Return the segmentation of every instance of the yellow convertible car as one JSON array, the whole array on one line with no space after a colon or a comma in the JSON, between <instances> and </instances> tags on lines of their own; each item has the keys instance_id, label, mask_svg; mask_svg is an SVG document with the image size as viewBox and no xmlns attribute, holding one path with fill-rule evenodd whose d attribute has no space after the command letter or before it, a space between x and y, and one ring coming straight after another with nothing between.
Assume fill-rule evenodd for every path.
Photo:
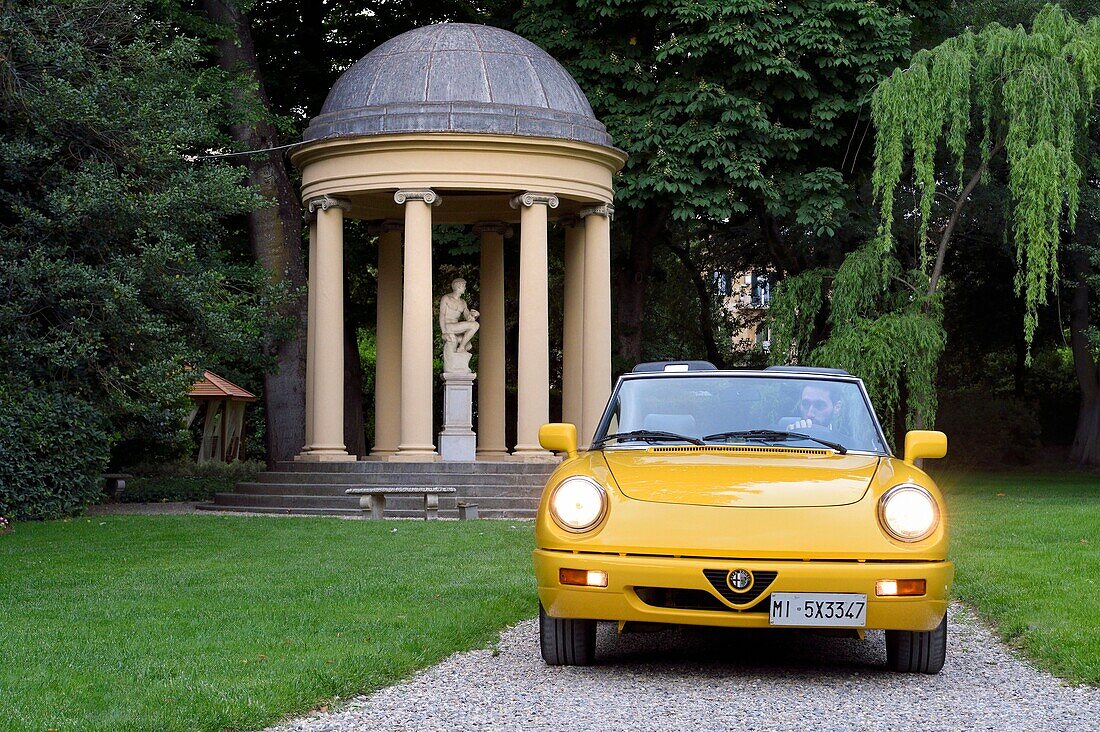
<instances>
[{"instance_id":1,"label":"yellow convertible car","mask_svg":"<svg viewBox=\"0 0 1100 732\"><path fill-rule=\"evenodd\" d=\"M631 624L686 624L750 628L811 628L862 635L865 629L884 629L889 667L898 671L937 673L945 661L947 632L946 608L954 567L948 560L943 497L933 481L917 465L918 459L944 457L947 444L943 432L913 431L906 434L903 459L892 456L861 380L839 370L778 366L758 371L720 371L704 361L643 364L619 379L589 448L578 452L576 428L568 424L545 424L539 433L542 446L567 456L547 482L538 511L534 560L538 589L542 656L551 665L580 665L594 662L597 620Z\"/></svg>"}]
</instances>

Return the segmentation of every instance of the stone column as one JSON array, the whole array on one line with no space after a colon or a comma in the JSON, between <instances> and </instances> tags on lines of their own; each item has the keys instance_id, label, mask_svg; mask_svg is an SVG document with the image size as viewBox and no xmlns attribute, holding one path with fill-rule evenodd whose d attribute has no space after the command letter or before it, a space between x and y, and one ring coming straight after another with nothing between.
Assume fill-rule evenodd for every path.
<instances>
[{"instance_id":1,"label":"stone column","mask_svg":"<svg viewBox=\"0 0 1100 732\"><path fill-rule=\"evenodd\" d=\"M313 440L313 420L314 398L313 390L315 378L316 358L315 348L316 340L316 296L318 288L316 279L317 275L317 214L307 211L306 216L308 223L308 274L307 297L307 345L305 401L305 441L301 453L294 459L299 460L310 450Z\"/></svg>"},{"instance_id":2,"label":"stone column","mask_svg":"<svg viewBox=\"0 0 1100 732\"><path fill-rule=\"evenodd\" d=\"M583 411L583 341L584 319L583 309L584 281L584 243L585 233L581 220L575 217L570 217L559 222L565 229L564 272L563 354L563 386L562 409L563 421L577 426L579 432Z\"/></svg>"},{"instance_id":3,"label":"stone column","mask_svg":"<svg viewBox=\"0 0 1100 732\"><path fill-rule=\"evenodd\" d=\"M538 429L549 420L549 337L548 312L547 230L548 208L557 208L559 201L556 195L527 192L512 199L510 205L521 210L518 370L517 387L517 442L514 452L517 457L538 459L549 457L550 453L542 449L538 440Z\"/></svg>"},{"instance_id":4,"label":"stone column","mask_svg":"<svg viewBox=\"0 0 1100 732\"><path fill-rule=\"evenodd\" d=\"M371 458L386 459L396 454L400 440L401 408L402 300L402 223L398 220L381 223L378 244L375 400L375 444L370 454Z\"/></svg>"},{"instance_id":5,"label":"stone column","mask_svg":"<svg viewBox=\"0 0 1100 732\"><path fill-rule=\"evenodd\" d=\"M480 264L479 279L480 297L478 343L478 409L477 458L487 460L499 459L507 455L505 405L505 329L504 260L503 241L510 228L502 222L481 222L474 226L474 232L480 236Z\"/></svg>"},{"instance_id":6,"label":"stone column","mask_svg":"<svg viewBox=\"0 0 1100 732\"><path fill-rule=\"evenodd\" d=\"M405 234L402 320L400 406L401 424L398 451L392 460L431 461L438 458L433 441L433 386L434 296L432 284L432 223L431 206L441 204L439 196L431 189L403 189L394 193L395 202L405 206Z\"/></svg>"},{"instance_id":7,"label":"stone column","mask_svg":"<svg viewBox=\"0 0 1100 732\"><path fill-rule=\"evenodd\" d=\"M612 206L605 204L584 209L579 214L584 221L585 242L584 247L584 281L583 308L584 312L582 418L578 438L583 448L590 443L603 412L611 390L611 287L610 224L614 211Z\"/></svg>"},{"instance_id":8,"label":"stone column","mask_svg":"<svg viewBox=\"0 0 1100 732\"><path fill-rule=\"evenodd\" d=\"M320 461L354 461L356 456L347 454L344 442L343 408L344 404L343 213L350 209L350 201L326 196L309 201L308 209L317 215L316 231L315 276L311 273L311 284L315 285L314 300L315 306L313 351L314 359L312 394L311 442L309 451L301 456L303 460ZM307 360L309 355L309 343L307 339Z\"/></svg>"}]
</instances>

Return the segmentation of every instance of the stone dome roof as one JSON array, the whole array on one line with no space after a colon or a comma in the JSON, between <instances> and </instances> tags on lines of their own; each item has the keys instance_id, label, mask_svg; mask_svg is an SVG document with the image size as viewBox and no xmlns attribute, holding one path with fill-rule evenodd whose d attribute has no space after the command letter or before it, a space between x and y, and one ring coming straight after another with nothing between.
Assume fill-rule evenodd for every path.
<instances>
[{"instance_id":1,"label":"stone dome roof","mask_svg":"<svg viewBox=\"0 0 1100 732\"><path fill-rule=\"evenodd\" d=\"M457 132L548 137L587 142L610 147L612 141L605 128L595 117L583 92L565 69L539 46L511 32L483 25L446 23L417 28L386 41L348 69L334 84L319 115L313 119L305 133L304 140L415 132Z\"/></svg>"}]
</instances>

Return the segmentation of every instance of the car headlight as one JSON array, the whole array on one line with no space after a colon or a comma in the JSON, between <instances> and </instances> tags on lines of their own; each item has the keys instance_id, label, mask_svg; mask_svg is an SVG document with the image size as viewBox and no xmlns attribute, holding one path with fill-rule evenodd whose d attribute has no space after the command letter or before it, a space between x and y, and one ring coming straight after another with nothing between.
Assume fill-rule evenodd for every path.
<instances>
[{"instance_id":1,"label":"car headlight","mask_svg":"<svg viewBox=\"0 0 1100 732\"><path fill-rule=\"evenodd\" d=\"M935 500L927 490L915 484L902 484L889 489L881 498L879 504L879 516L881 524L890 535L900 540L909 542L918 541L927 537L934 531L939 521L939 511Z\"/></svg>"},{"instance_id":2,"label":"car headlight","mask_svg":"<svg viewBox=\"0 0 1100 732\"><path fill-rule=\"evenodd\" d=\"M549 501L549 509L552 517L559 526L571 532L581 532L589 530L601 520L607 508L607 497L603 488L590 479L578 476L564 479L554 490Z\"/></svg>"}]
</instances>

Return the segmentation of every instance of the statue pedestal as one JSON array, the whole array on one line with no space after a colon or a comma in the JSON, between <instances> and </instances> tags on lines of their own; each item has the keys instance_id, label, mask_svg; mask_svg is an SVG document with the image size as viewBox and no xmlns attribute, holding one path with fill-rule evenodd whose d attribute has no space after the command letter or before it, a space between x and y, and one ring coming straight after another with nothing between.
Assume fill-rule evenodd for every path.
<instances>
[{"instance_id":1,"label":"statue pedestal","mask_svg":"<svg viewBox=\"0 0 1100 732\"><path fill-rule=\"evenodd\" d=\"M477 373L467 372L445 372L441 375L445 383L444 402L444 422L443 429L439 434L439 453L441 461L474 461L476 453L476 435L472 429L472 407L473 385Z\"/></svg>"}]
</instances>

